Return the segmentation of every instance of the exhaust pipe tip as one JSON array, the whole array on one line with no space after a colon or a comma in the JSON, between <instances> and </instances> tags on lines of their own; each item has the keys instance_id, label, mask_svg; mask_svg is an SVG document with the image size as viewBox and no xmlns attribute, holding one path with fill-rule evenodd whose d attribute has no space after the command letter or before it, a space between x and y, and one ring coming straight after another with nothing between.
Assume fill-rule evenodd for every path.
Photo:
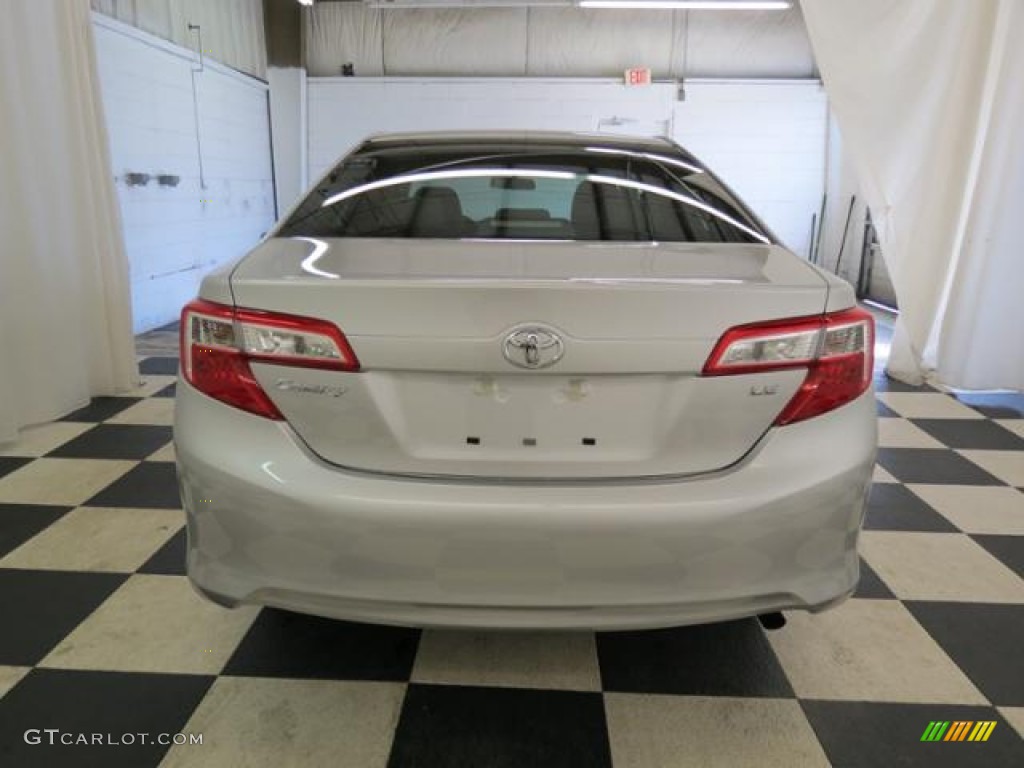
<instances>
[{"instance_id":1,"label":"exhaust pipe tip","mask_svg":"<svg viewBox=\"0 0 1024 768\"><path fill-rule=\"evenodd\" d=\"M786 619L781 612L772 612L758 615L758 619L763 628L769 631L781 629L786 625Z\"/></svg>"}]
</instances>

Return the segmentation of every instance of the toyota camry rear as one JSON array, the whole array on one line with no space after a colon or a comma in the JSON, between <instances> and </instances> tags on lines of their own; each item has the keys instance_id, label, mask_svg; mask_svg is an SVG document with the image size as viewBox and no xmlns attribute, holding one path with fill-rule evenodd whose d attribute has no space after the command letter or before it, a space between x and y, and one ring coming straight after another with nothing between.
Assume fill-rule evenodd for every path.
<instances>
[{"instance_id":1,"label":"toyota camry rear","mask_svg":"<svg viewBox=\"0 0 1024 768\"><path fill-rule=\"evenodd\" d=\"M714 621L787 609L821 610L849 596L858 579L857 541L877 440L871 384L873 325L847 285L789 252L705 166L670 141L559 134L462 134L389 135L366 141L326 174L270 235L239 262L204 279L199 298L184 308L175 433L180 484L188 521L188 575L202 593L225 606L252 603L347 619L422 626L637 628Z\"/></svg>"}]
</instances>

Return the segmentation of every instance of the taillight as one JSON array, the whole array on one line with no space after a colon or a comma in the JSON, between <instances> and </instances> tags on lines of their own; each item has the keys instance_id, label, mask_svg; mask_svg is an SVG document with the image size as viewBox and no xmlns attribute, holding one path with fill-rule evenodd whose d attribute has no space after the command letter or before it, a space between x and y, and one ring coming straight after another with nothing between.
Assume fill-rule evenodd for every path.
<instances>
[{"instance_id":1,"label":"taillight","mask_svg":"<svg viewBox=\"0 0 1024 768\"><path fill-rule=\"evenodd\" d=\"M208 396L251 413L277 420L284 418L260 386L250 367L250 361L349 371L358 371L359 363L341 331L330 322L297 316L231 307L197 299L182 309L180 361L183 376L188 383Z\"/></svg>"},{"instance_id":2,"label":"taillight","mask_svg":"<svg viewBox=\"0 0 1024 768\"><path fill-rule=\"evenodd\" d=\"M775 424L784 425L807 419L835 409L859 397L870 386L873 364L874 320L870 314L860 309L851 309L833 314L735 327L727 331L715 346L703 370L703 376L733 375L806 367L807 374L799 389L775 420Z\"/></svg>"}]
</instances>

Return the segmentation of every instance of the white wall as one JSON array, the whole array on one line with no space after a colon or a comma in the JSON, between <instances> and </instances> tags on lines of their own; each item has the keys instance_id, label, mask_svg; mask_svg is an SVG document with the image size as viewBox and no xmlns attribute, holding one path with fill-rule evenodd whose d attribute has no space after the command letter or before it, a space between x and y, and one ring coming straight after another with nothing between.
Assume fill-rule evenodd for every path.
<instances>
[{"instance_id":1,"label":"white wall","mask_svg":"<svg viewBox=\"0 0 1024 768\"><path fill-rule=\"evenodd\" d=\"M306 71L297 67L268 67L267 73L268 77L275 191L278 212L281 216L299 199L307 187L306 132Z\"/></svg>"},{"instance_id":2,"label":"white wall","mask_svg":"<svg viewBox=\"0 0 1024 768\"><path fill-rule=\"evenodd\" d=\"M202 72L195 72L196 98L193 102L193 69L199 65L191 52L99 14L93 16L99 69L115 179L130 266L135 333L174 321L182 305L195 294L202 274L238 256L254 244L275 218L266 84L207 60ZM128 173L145 173L153 177L144 185L130 186ZM178 177L176 186L158 184L158 173ZM200 145L204 184L200 179Z\"/></svg>"},{"instance_id":3,"label":"white wall","mask_svg":"<svg viewBox=\"0 0 1024 768\"><path fill-rule=\"evenodd\" d=\"M795 80L791 81L708 81L688 82L685 87L685 99L675 104L673 137L707 164L755 210L782 241L800 255L809 256L811 219L820 209L826 176L827 98L819 81Z\"/></svg>"},{"instance_id":4,"label":"white wall","mask_svg":"<svg viewBox=\"0 0 1024 768\"><path fill-rule=\"evenodd\" d=\"M819 81L700 81L686 84L685 101L678 101L678 87L671 82L631 88L612 80L519 78L308 78L309 179L315 179L366 136L379 132L454 129L540 129L611 132L670 136L702 158L738 192L789 247L807 256L812 215L819 211L824 188L827 126L825 96Z\"/></svg>"},{"instance_id":5,"label":"white wall","mask_svg":"<svg viewBox=\"0 0 1024 768\"><path fill-rule=\"evenodd\" d=\"M308 78L309 179L315 179L335 163L342 154L372 133L464 129L512 129L600 131L646 135L669 134L676 88L672 83L630 88L617 81L580 79L448 78Z\"/></svg>"}]
</instances>

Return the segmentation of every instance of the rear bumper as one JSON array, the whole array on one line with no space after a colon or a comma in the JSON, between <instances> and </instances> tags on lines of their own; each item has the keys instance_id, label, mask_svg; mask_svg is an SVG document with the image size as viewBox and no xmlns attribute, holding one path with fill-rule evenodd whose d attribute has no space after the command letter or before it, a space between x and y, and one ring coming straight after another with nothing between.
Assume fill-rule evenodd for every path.
<instances>
[{"instance_id":1,"label":"rear bumper","mask_svg":"<svg viewBox=\"0 0 1024 768\"><path fill-rule=\"evenodd\" d=\"M685 480L597 484L517 485L403 479L338 470L311 455L286 425L256 418L218 403L179 382L175 422L175 443L189 536L188 575L198 590L222 604L255 603L346 619L424 626L623 629L709 622L784 609L822 609L846 597L859 577L856 544L875 453L876 431L872 393L826 416L771 431L743 462L722 473Z\"/></svg>"}]
</instances>

